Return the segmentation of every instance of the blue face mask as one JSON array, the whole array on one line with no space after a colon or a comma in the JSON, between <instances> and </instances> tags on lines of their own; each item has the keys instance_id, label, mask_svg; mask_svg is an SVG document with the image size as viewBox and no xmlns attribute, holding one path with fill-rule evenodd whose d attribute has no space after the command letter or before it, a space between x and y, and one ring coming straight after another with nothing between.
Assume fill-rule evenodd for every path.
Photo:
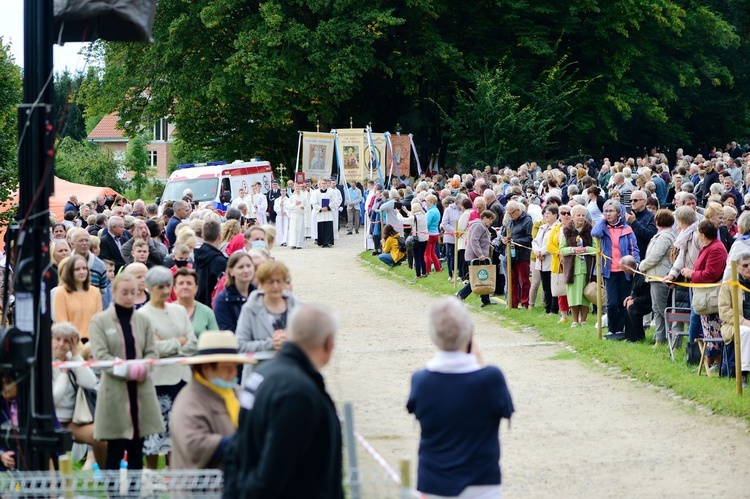
<instances>
[{"instance_id":1,"label":"blue face mask","mask_svg":"<svg viewBox=\"0 0 750 499\"><path fill-rule=\"evenodd\" d=\"M253 241L251 246L253 250L254 249L265 249L266 247L266 242L264 241Z\"/></svg>"},{"instance_id":2,"label":"blue face mask","mask_svg":"<svg viewBox=\"0 0 750 499\"><path fill-rule=\"evenodd\" d=\"M238 378L236 376L232 381L227 381L217 377L211 378L211 383L219 388L224 389L232 389L236 386L238 382Z\"/></svg>"}]
</instances>

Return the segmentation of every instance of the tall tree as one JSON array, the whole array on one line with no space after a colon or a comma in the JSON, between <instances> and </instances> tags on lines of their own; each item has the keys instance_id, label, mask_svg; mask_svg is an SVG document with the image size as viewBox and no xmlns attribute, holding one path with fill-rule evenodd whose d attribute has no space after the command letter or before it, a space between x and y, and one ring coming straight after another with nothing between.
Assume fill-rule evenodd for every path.
<instances>
[{"instance_id":1,"label":"tall tree","mask_svg":"<svg viewBox=\"0 0 750 499\"><path fill-rule=\"evenodd\" d=\"M22 84L20 68L16 65L10 51L10 45L5 44L2 37L0 37L0 203L4 203L9 200L18 187L18 173L19 169L17 152L18 142L18 121L17 106L21 103L22 93ZM3 216L2 220L7 220L10 216Z\"/></svg>"},{"instance_id":2,"label":"tall tree","mask_svg":"<svg viewBox=\"0 0 750 499\"><path fill-rule=\"evenodd\" d=\"M142 132L131 138L129 141L125 159L125 165L126 171L132 173L131 183L136 192L136 196L140 198L144 189L148 187L151 177L153 177L153 169L150 165L148 152L146 146L149 141L148 134Z\"/></svg>"},{"instance_id":3,"label":"tall tree","mask_svg":"<svg viewBox=\"0 0 750 499\"><path fill-rule=\"evenodd\" d=\"M683 145L730 136L745 128L748 120L747 31L742 24L747 2L732 0L726 6L715 0L571 0L567 2L515 0L456 2L445 0L374 0L365 4L351 0L265 1L217 0L162 0L157 10L153 46L104 42L98 47L104 64L85 101L94 115L119 110L122 125L132 133L141 124L172 115L184 146L223 159L259 155L291 165L295 150L297 130L312 129L319 119L324 130L348 124L351 115L359 127L370 121L377 130L394 129L397 123L413 134L422 153L452 150L451 161L465 161L459 141L466 140L451 128L446 117L456 118L460 107L458 97L478 91L478 72L498 67L503 60L514 62L509 84L521 99L562 61L577 71L576 79L587 83L571 106L569 123L550 131L549 143L541 154L537 148L525 154L566 156L578 149L596 153L632 151L652 144ZM525 151L525 143L512 143L507 150ZM471 127L483 126L479 115Z\"/></svg>"},{"instance_id":4,"label":"tall tree","mask_svg":"<svg viewBox=\"0 0 750 499\"><path fill-rule=\"evenodd\" d=\"M98 186L107 186L119 192L123 191L126 186L119 174L121 169L110 152L103 151L95 144L84 139L77 141L70 137L66 137L58 141L56 152L56 175L61 178L76 183Z\"/></svg>"},{"instance_id":5,"label":"tall tree","mask_svg":"<svg viewBox=\"0 0 750 499\"><path fill-rule=\"evenodd\" d=\"M58 138L70 137L77 141L86 138L87 134L83 106L78 102L76 98L84 76L80 73L73 76L67 69L62 72L55 75L54 83L55 89L55 106L56 118L55 122L58 132Z\"/></svg>"}]
</instances>

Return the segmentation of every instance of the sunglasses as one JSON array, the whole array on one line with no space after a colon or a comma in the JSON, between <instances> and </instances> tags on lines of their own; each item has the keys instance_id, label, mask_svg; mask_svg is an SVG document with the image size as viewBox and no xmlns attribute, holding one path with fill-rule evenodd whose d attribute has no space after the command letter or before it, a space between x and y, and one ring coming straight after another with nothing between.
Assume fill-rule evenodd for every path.
<instances>
[{"instance_id":1,"label":"sunglasses","mask_svg":"<svg viewBox=\"0 0 750 499\"><path fill-rule=\"evenodd\" d=\"M561 210L560 215L563 216L567 216L571 215L571 212L567 211L563 212Z\"/></svg>"}]
</instances>

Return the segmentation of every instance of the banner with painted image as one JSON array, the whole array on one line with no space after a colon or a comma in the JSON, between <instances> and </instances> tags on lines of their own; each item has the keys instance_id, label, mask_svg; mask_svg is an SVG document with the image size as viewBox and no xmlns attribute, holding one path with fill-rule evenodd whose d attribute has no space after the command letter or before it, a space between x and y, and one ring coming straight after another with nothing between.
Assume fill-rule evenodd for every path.
<instances>
[{"instance_id":1,"label":"banner with painted image","mask_svg":"<svg viewBox=\"0 0 750 499\"><path fill-rule=\"evenodd\" d=\"M365 157L365 147L368 146L364 129L344 129L338 131L338 136L343 158L344 172L347 179L360 181L364 178L365 164L370 159Z\"/></svg>"},{"instance_id":2,"label":"banner with painted image","mask_svg":"<svg viewBox=\"0 0 750 499\"><path fill-rule=\"evenodd\" d=\"M411 143L408 135L391 135L390 139L392 144L394 165L393 170L394 174L399 176L403 175L410 176ZM386 163L389 173L391 165L390 151L388 149L386 152L388 158Z\"/></svg>"},{"instance_id":3,"label":"banner with painted image","mask_svg":"<svg viewBox=\"0 0 750 499\"><path fill-rule=\"evenodd\" d=\"M372 133L372 138L375 148L375 157L377 158L381 174L384 172L386 153L386 141L383 133ZM378 173L375 169L375 165L371 164L371 154L372 148L370 147L369 140L366 139L366 144L364 158L366 162L364 166L364 172L368 179L373 178L379 178Z\"/></svg>"},{"instance_id":4,"label":"banner with painted image","mask_svg":"<svg viewBox=\"0 0 750 499\"><path fill-rule=\"evenodd\" d=\"M319 179L324 177L328 178L331 174L333 161L334 149L334 136L330 133L326 133L304 132L302 142L302 169L308 178Z\"/></svg>"}]
</instances>

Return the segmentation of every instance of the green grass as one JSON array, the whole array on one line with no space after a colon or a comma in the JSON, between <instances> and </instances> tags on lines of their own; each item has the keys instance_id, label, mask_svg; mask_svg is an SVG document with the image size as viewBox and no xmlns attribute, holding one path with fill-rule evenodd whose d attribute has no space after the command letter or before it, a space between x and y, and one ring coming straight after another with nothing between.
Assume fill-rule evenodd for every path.
<instances>
[{"instance_id":1,"label":"green grass","mask_svg":"<svg viewBox=\"0 0 750 499\"><path fill-rule=\"evenodd\" d=\"M504 319L502 325L519 331L531 327L545 339L569 344L576 352L565 351L555 356L551 360L565 360L576 357L588 361L598 361L611 367L618 367L624 375L634 378L647 384L673 391L675 395L692 401L719 414L741 418L750 424L750 394L737 395L735 379L698 377L696 373L697 366L687 366L684 359L684 347L675 352L676 361L672 361L667 347L653 348L653 331L649 328L646 341L639 343L617 342L598 339L595 325L596 317L590 314L587 327L571 328L566 324L562 328L556 315L546 316L540 307L530 310L506 309L503 304L481 309L479 297L471 295L466 303L477 312ZM381 273L406 285L416 286L423 291L438 295L453 294L459 289L447 280L447 272L431 273L428 278L414 281L415 273L405 264L389 269L368 251L360 254L361 261L374 272Z\"/></svg>"}]
</instances>

